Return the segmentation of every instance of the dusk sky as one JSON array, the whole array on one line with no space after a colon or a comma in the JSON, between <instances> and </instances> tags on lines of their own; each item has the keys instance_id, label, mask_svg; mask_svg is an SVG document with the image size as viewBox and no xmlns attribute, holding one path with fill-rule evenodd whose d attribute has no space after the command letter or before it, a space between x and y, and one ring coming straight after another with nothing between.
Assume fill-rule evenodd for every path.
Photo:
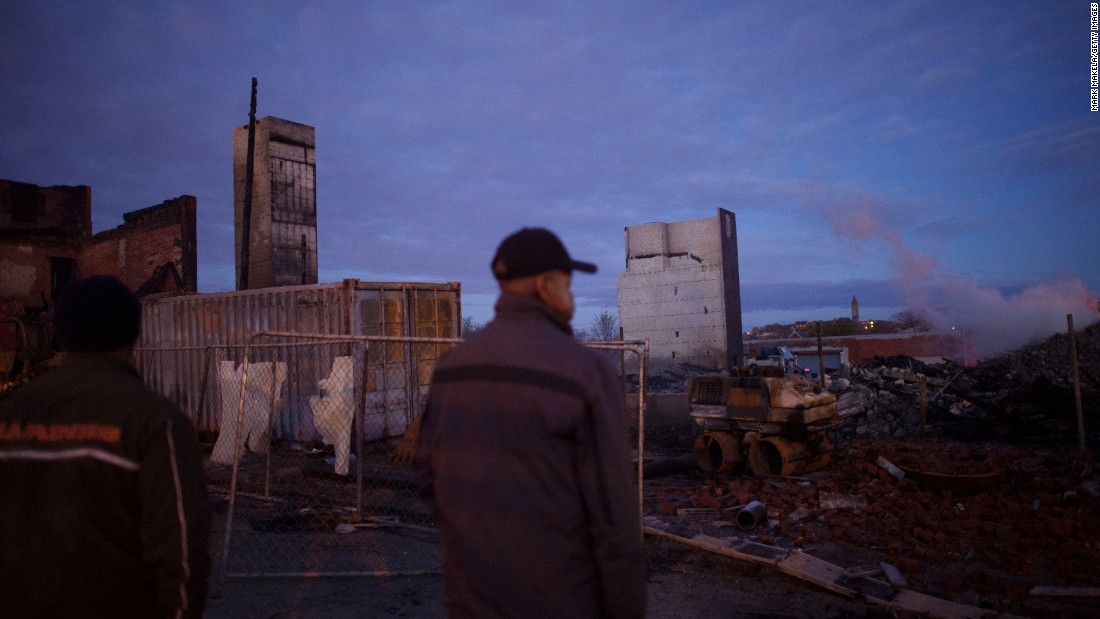
<instances>
[{"instance_id":1,"label":"dusk sky","mask_svg":"<svg viewBox=\"0 0 1100 619\"><path fill-rule=\"evenodd\" d=\"M201 293L233 289L232 128L247 123L251 77L259 79L258 117L275 116L316 127L320 280L462 282L463 311L480 323L489 320L497 290L487 264L501 238L524 225L555 229L576 258L597 263L599 274L574 277L580 328L602 310L616 312L616 277L625 267L624 226L710 217L721 207L737 214L744 326L848 316L851 296L859 297L862 318L886 319L909 307L945 328L963 329L988 353L1064 329L1069 312L1080 327L1100 319L1087 302L1100 297L1100 113L1090 112L1089 2L1031 2L480 2L146 2L7 0L0 9L0 178L43 185L90 185L95 232L119 226L124 214L186 193L198 199L198 280Z\"/></svg>"}]
</instances>

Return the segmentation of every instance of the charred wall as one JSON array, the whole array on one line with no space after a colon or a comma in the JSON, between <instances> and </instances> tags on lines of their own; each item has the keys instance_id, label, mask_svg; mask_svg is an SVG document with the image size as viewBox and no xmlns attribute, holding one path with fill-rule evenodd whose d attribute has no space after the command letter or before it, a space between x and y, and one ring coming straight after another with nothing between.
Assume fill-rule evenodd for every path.
<instances>
[{"instance_id":1,"label":"charred wall","mask_svg":"<svg viewBox=\"0 0 1100 619\"><path fill-rule=\"evenodd\" d=\"M29 312L50 307L59 289L74 278L104 274L117 276L139 294L177 290L194 292L197 287L196 197L183 195L153 206L124 214L124 224L93 236L91 222L91 189L86 186L43 186L0 179L0 298L12 301Z\"/></svg>"},{"instance_id":2,"label":"charred wall","mask_svg":"<svg viewBox=\"0 0 1100 619\"><path fill-rule=\"evenodd\" d=\"M108 274L117 276L141 296L157 292L184 291L194 293L197 289L196 197L185 195L167 200L161 204L123 214L124 223L118 227L96 234L80 257L81 272L85 275Z\"/></svg>"},{"instance_id":3,"label":"charred wall","mask_svg":"<svg viewBox=\"0 0 1100 619\"><path fill-rule=\"evenodd\" d=\"M317 284L317 246L315 131L313 127L274 117L265 117L256 121L248 253L249 272L247 289L277 286ZM246 124L233 129L234 212L235 230L235 259L238 289L244 288L240 282L247 164L248 128Z\"/></svg>"},{"instance_id":4,"label":"charred wall","mask_svg":"<svg viewBox=\"0 0 1100 619\"><path fill-rule=\"evenodd\" d=\"M78 257L91 238L91 189L86 186L40 186L28 183L0 179L0 298L10 299L25 307L44 307L50 303L57 290L78 274Z\"/></svg>"}]
</instances>

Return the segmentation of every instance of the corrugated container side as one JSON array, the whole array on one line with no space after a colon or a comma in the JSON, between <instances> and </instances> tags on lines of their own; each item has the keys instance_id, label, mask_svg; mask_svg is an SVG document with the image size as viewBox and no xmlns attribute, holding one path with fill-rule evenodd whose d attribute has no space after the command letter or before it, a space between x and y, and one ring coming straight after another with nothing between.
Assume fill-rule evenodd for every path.
<instances>
[{"instance_id":1,"label":"corrugated container side","mask_svg":"<svg viewBox=\"0 0 1100 619\"><path fill-rule=\"evenodd\" d=\"M233 292L143 299L143 321L138 361L148 384L179 404L201 431L218 431L222 405L218 384L218 361L231 361L238 366L243 360L244 348L253 334L263 332L334 335L457 337L461 320L460 284L374 283L346 280L340 283L272 288ZM448 346L438 344L372 343L366 354L367 369L362 371L362 350L346 343L283 341L261 338L255 342L249 363L267 361L287 363L289 373L282 406L272 420L273 437L312 441L317 437L308 398L319 393L318 382L329 374L336 356L356 356L357 392L362 393L367 410L367 437L399 435L420 409L435 361Z\"/></svg>"}]
</instances>

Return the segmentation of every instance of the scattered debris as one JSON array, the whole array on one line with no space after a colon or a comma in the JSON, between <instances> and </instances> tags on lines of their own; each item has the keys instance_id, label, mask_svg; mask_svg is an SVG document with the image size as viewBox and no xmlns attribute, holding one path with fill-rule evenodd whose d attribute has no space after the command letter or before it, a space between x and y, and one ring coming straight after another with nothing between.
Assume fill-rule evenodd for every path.
<instances>
[{"instance_id":1,"label":"scattered debris","mask_svg":"<svg viewBox=\"0 0 1100 619\"><path fill-rule=\"evenodd\" d=\"M1038 586L1031 589L1029 595L1042 596L1060 596L1083 597L1100 597L1100 587L1066 587Z\"/></svg>"},{"instance_id":2,"label":"scattered debris","mask_svg":"<svg viewBox=\"0 0 1100 619\"><path fill-rule=\"evenodd\" d=\"M920 408L923 376L926 405L924 434L967 441L992 440L1030 444L1070 444L1075 437L1076 423L1068 334L1057 334L1045 340L968 367L949 362L931 365L906 356L878 357L834 378L831 389L838 397L838 415L843 419L859 417L858 423L848 425L845 434L862 438L914 438L922 435ZM1095 418L1100 412L1100 322L1077 332L1077 348L1081 386L1086 418Z\"/></svg>"},{"instance_id":3,"label":"scattered debris","mask_svg":"<svg viewBox=\"0 0 1100 619\"><path fill-rule=\"evenodd\" d=\"M719 514L718 510L705 508L681 508L677 510L676 515L679 516L705 517L710 518L717 518Z\"/></svg>"},{"instance_id":4,"label":"scattered debris","mask_svg":"<svg viewBox=\"0 0 1100 619\"><path fill-rule=\"evenodd\" d=\"M766 508L764 504L758 501L751 501L743 508L736 513L735 522L740 529L746 531L750 531L756 528L760 523L768 521L768 516Z\"/></svg>"},{"instance_id":5,"label":"scattered debris","mask_svg":"<svg viewBox=\"0 0 1100 619\"><path fill-rule=\"evenodd\" d=\"M876 461L876 464L884 469L899 480L904 479L905 475L905 472L883 457L879 456Z\"/></svg>"},{"instance_id":6,"label":"scattered debris","mask_svg":"<svg viewBox=\"0 0 1100 619\"><path fill-rule=\"evenodd\" d=\"M838 494L825 491L820 491L818 494L819 506L821 510L827 510L848 509L861 510L867 507L867 500L865 495Z\"/></svg>"},{"instance_id":7,"label":"scattered debris","mask_svg":"<svg viewBox=\"0 0 1100 619\"><path fill-rule=\"evenodd\" d=\"M841 567L796 550L787 550L761 543L730 538L716 538L648 516L643 522L646 533L670 538L700 549L760 564L773 566L783 572L849 597L860 598L895 609L921 613L927 616L940 617L986 619L991 615L989 610L937 598L879 581L869 577L850 578ZM887 564L879 564L881 570Z\"/></svg>"},{"instance_id":8,"label":"scattered debris","mask_svg":"<svg viewBox=\"0 0 1100 619\"><path fill-rule=\"evenodd\" d=\"M892 564L885 562L880 562L883 573L894 587L901 588L907 588L908 584L907 580L902 575L898 569Z\"/></svg>"},{"instance_id":9,"label":"scattered debris","mask_svg":"<svg viewBox=\"0 0 1100 619\"><path fill-rule=\"evenodd\" d=\"M862 578L880 575L883 571L880 563L875 565L871 565L848 568L843 570L843 575L849 578Z\"/></svg>"}]
</instances>

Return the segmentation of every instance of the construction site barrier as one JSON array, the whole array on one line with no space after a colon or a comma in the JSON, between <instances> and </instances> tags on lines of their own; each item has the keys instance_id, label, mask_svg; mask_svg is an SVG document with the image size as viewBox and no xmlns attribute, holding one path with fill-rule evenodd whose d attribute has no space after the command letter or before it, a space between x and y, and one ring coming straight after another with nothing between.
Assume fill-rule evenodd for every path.
<instances>
[{"instance_id":1,"label":"construction site barrier","mask_svg":"<svg viewBox=\"0 0 1100 619\"><path fill-rule=\"evenodd\" d=\"M201 363L198 384L185 386L207 425L218 436L205 465L214 503L225 506L224 530L212 546L219 571L216 592L231 578L359 576L369 577L439 573L441 561L435 543L428 541L409 553L407 536L394 536L391 532L434 533L436 524L431 513L416 495L411 462L418 424L437 359L461 339L393 336L354 336L268 332L252 335L246 345L148 349L139 350L139 365L150 386L171 397L182 385L171 378L173 365ZM645 377L648 361L647 341L584 342L604 355L626 375L639 375L639 405L631 414L631 445L637 449L638 503L641 510L645 422Z\"/></svg>"}]
</instances>

